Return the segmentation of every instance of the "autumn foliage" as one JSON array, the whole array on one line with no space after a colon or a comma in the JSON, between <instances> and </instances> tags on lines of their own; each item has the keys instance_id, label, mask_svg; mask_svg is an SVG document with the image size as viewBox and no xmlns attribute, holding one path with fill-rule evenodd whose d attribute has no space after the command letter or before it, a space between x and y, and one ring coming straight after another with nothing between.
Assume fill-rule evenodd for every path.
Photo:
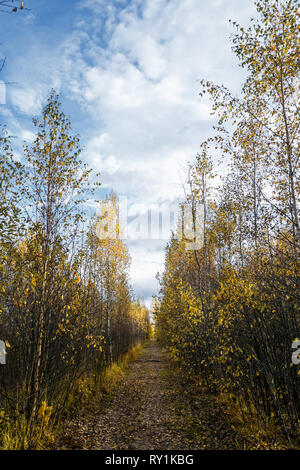
<instances>
[{"instance_id":1,"label":"autumn foliage","mask_svg":"<svg viewBox=\"0 0 300 470\"><path fill-rule=\"evenodd\" d=\"M37 445L36 434L37 425L48 426L49 422L57 422L67 410L70 396L77 394L81 378L93 379L96 386L104 370L120 359L139 341L145 340L149 333L149 317L147 309L133 298L128 275L130 259L126 246L117 234L115 239L100 239L95 228L101 215L95 215L90 221L87 216L89 204L96 205L100 214L102 205L110 203L116 209L112 213L118 225L117 200L113 194L101 203L92 198L99 185L99 175L94 175L91 183L91 172L81 160L79 138L72 133L71 124L62 111L57 94L52 92L39 120L35 120L36 138L32 145L24 147L24 158L20 164L15 158L4 129L0 142L1 149L0 162L0 338L5 340L7 352L6 363L0 370L0 408L1 412L0 431L3 435L17 423L23 423L18 442L14 445L26 448Z\"/></svg>"},{"instance_id":2,"label":"autumn foliage","mask_svg":"<svg viewBox=\"0 0 300 470\"><path fill-rule=\"evenodd\" d=\"M217 120L214 137L203 143L195 162L189 167L185 204L192 208L196 220L198 207L205 207L201 220L204 228L203 247L197 250L187 250L188 238L174 233L166 249L165 271L160 279L161 291L155 303L156 327L159 338L187 374L198 377L214 392L223 392L245 412L256 415L264 425L274 419L289 440L296 436L299 429L300 409L299 367L292 362L292 343L300 335L299 262L300 239L299 212L299 13L297 2L276 0L268 1L261 0L256 3L258 15L247 30L234 23L233 50L248 74L238 99L228 89L205 80L201 82L201 96L209 96ZM220 184L216 182L214 171L218 168L214 154L220 155L220 163L227 171Z\"/></svg>"}]
</instances>

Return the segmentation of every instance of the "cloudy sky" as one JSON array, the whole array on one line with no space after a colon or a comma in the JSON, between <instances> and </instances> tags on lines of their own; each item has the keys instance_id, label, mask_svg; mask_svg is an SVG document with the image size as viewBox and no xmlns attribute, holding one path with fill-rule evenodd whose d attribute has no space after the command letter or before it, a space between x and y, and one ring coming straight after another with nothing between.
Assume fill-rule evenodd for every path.
<instances>
[{"instance_id":1,"label":"cloudy sky","mask_svg":"<svg viewBox=\"0 0 300 470\"><path fill-rule=\"evenodd\" d=\"M112 189L122 198L126 198L131 222L131 238L128 242L132 259L131 277L136 294L142 296L148 304L157 290L155 274L163 269L164 249L167 235L138 240L138 228L142 219L147 220L149 210L166 212L183 195L182 184L187 161L192 159L197 152L201 141L210 135L213 122L208 102L199 98L199 79L206 78L227 86L237 93L244 74L231 51L230 36L232 29L228 22L230 18L246 25L255 12L253 0L87 0L25 0L25 5L31 10L8 15L0 14L0 52L8 58L0 79L14 83L6 88L6 104L0 104L0 122L6 122L11 133L16 137L15 142L30 141L33 137L32 117L39 115L51 88L60 92L64 110L70 116L74 131L80 133L84 149L84 157L91 167L101 172L101 197Z\"/></svg>"}]
</instances>

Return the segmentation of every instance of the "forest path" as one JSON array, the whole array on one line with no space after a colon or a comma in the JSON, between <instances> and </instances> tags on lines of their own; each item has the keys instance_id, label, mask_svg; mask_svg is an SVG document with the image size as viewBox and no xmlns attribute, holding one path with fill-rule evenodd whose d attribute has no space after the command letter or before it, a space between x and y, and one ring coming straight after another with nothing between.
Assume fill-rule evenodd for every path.
<instances>
[{"instance_id":1,"label":"forest path","mask_svg":"<svg viewBox=\"0 0 300 470\"><path fill-rule=\"evenodd\" d=\"M88 413L72 421L65 424L63 441L60 448L103 450L183 450L235 448L233 441L233 431L226 419L224 410L220 410L212 398L204 394L200 396L200 401L196 402L191 398L190 393L173 375L166 354L155 341L151 341L142 351L138 358L129 364L129 372L124 377L114 394L113 400L102 413Z\"/></svg>"}]
</instances>

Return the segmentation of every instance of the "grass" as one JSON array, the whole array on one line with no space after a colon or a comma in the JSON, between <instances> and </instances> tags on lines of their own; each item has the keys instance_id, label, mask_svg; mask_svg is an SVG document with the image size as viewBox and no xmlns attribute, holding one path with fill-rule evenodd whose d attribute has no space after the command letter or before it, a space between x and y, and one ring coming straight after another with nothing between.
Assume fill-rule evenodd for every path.
<instances>
[{"instance_id":1,"label":"grass","mask_svg":"<svg viewBox=\"0 0 300 470\"><path fill-rule=\"evenodd\" d=\"M253 406L250 411L243 402L234 401L225 394L218 394L217 399L220 404L224 406L230 416L232 424L232 429L236 432L238 445L241 449L262 450L275 450L300 449L300 445L299 434L294 436L290 435L290 441L289 441L276 421L274 414L269 417L266 417L262 420Z\"/></svg>"},{"instance_id":2,"label":"grass","mask_svg":"<svg viewBox=\"0 0 300 470\"><path fill-rule=\"evenodd\" d=\"M103 376L102 381L100 388L100 393L112 393L116 388L120 381L123 377L128 371L128 365L136 359L140 353L143 348L143 344L139 343L129 350L118 362L113 364L111 367L107 368Z\"/></svg>"},{"instance_id":3,"label":"grass","mask_svg":"<svg viewBox=\"0 0 300 470\"><path fill-rule=\"evenodd\" d=\"M187 378L184 372L177 365L170 361L161 373L165 380L173 384L174 393L170 398L170 407L175 415L181 416L185 424L185 428L194 443L198 444L200 448L213 449L220 448L243 450L282 450L291 448L296 449L300 448L299 438L294 438L291 446L273 417L264 422L260 421L255 409L250 410L242 403L234 400L224 393L213 393L197 379Z\"/></svg>"},{"instance_id":4,"label":"grass","mask_svg":"<svg viewBox=\"0 0 300 470\"><path fill-rule=\"evenodd\" d=\"M42 450L49 448L53 443L55 439L56 424L50 419L50 415L42 415L39 413L38 419L32 428L29 431L27 421L24 414L17 415L13 420L8 417L4 424L3 422L0 429L1 450L27 450L31 449Z\"/></svg>"},{"instance_id":5,"label":"grass","mask_svg":"<svg viewBox=\"0 0 300 470\"><path fill-rule=\"evenodd\" d=\"M111 367L107 367L103 372L96 377L86 376L81 377L75 384L68 396L64 406L64 411L58 415L51 410L60 409L60 399L58 398L56 403L52 403L50 407L46 402L43 402L38 414L37 421L29 432L28 425L24 415L20 413L13 417L4 415L3 410L0 414L0 450L26 450L30 449L43 450L55 448L55 442L59 439L62 422L66 417L75 415L88 409L97 410L102 409L106 407L112 399L124 375L128 373L129 369L129 364L136 359L143 348L143 344L139 343L133 347L118 361L114 363Z\"/></svg>"}]
</instances>

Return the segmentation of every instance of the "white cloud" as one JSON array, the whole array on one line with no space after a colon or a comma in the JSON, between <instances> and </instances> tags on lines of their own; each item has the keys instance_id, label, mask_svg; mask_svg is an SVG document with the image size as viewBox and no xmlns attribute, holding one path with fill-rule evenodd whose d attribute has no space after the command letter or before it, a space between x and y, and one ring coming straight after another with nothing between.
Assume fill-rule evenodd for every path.
<instances>
[{"instance_id":1,"label":"white cloud","mask_svg":"<svg viewBox=\"0 0 300 470\"><path fill-rule=\"evenodd\" d=\"M19 137L23 140L30 142L31 142L35 139L35 135L31 130L25 129L21 129L19 135Z\"/></svg>"},{"instance_id":2,"label":"white cloud","mask_svg":"<svg viewBox=\"0 0 300 470\"><path fill-rule=\"evenodd\" d=\"M71 118L76 124L85 144L85 158L92 167L101 173L102 186L127 196L132 203L139 203L146 207L159 201L174 200L183 195L180 175L183 179L187 160L191 160L198 150L200 142L210 134L212 122L209 103L198 96L200 78L207 78L238 90L243 74L232 54L228 36L232 31L227 19L232 18L246 24L254 11L253 3L236 0L121 0L76 0L69 14L74 16L74 31L69 33L63 43L51 47L53 39L49 32L49 45L45 33L30 44L26 54L18 58L19 76L15 77L23 86L9 91L10 100L18 111L28 116L38 114L51 86L62 90L69 103L77 102L80 106ZM132 243L130 245L133 261L131 273L138 293L143 293L149 299L151 289L156 289L155 273L162 268L164 243ZM27 124L18 127L24 139L30 138Z\"/></svg>"},{"instance_id":3,"label":"white cloud","mask_svg":"<svg viewBox=\"0 0 300 470\"><path fill-rule=\"evenodd\" d=\"M183 195L180 177L186 164L197 152L201 140L208 136L212 120L209 103L199 99L199 79L205 77L238 88L241 76L231 52L228 36L230 30L227 23L228 18L237 16L232 11L238 4L240 17L248 20L253 5L242 5L236 0L207 2L196 0L147 0L141 4L137 1L132 1L120 11L116 6L99 1L81 3L84 8L90 6L97 14L93 14L94 30L88 25L81 22L80 34L74 33L71 47L65 47L74 78L72 92L86 106L92 117L96 135L87 143L87 157L90 163L99 170L105 183L119 193L128 195L130 200L148 205L162 199L175 199ZM132 267L131 274L138 292L143 292L149 300L149 291L156 288L155 273L163 267L163 244L156 245L155 250L149 251L148 244L134 245L131 241ZM102 47L100 35L106 37L106 47ZM97 30L101 16L101 32Z\"/></svg>"},{"instance_id":4,"label":"white cloud","mask_svg":"<svg viewBox=\"0 0 300 470\"><path fill-rule=\"evenodd\" d=\"M149 248L149 244L140 242L130 243L129 246L132 260L131 275L131 279L136 293L143 297L147 303L148 306L150 306L153 295L157 294L158 282L155 277L158 272L163 270L164 260L161 254L164 248L165 242L155 243L151 243L151 248Z\"/></svg>"},{"instance_id":5,"label":"white cloud","mask_svg":"<svg viewBox=\"0 0 300 470\"><path fill-rule=\"evenodd\" d=\"M11 100L13 104L20 112L31 115L35 115L39 114L42 104L42 97L40 91L36 90L31 87L24 88L18 88L11 92Z\"/></svg>"}]
</instances>

